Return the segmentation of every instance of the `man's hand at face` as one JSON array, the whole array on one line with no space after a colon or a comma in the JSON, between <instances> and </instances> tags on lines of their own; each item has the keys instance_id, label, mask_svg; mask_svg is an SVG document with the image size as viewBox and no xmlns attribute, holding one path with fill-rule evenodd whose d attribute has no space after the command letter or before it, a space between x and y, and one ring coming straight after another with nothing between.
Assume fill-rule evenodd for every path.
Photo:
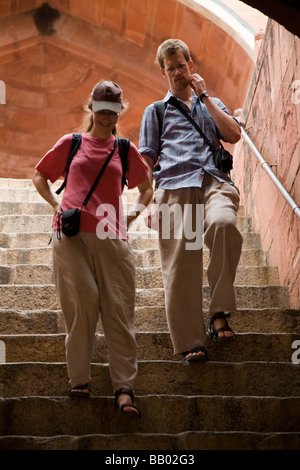
<instances>
[{"instance_id":1,"label":"man's hand at face","mask_svg":"<svg viewBox=\"0 0 300 470\"><path fill-rule=\"evenodd\" d=\"M204 78L202 78L199 74L195 73L196 74L192 74L189 79L189 83L191 87L195 92L198 97L200 97L205 90L206 92L206 84Z\"/></svg>"}]
</instances>

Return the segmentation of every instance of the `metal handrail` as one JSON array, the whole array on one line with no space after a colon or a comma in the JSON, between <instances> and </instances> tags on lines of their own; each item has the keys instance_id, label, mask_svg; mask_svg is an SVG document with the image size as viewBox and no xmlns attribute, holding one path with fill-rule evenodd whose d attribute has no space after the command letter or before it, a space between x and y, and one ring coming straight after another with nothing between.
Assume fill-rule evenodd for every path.
<instances>
[{"instance_id":1,"label":"metal handrail","mask_svg":"<svg viewBox=\"0 0 300 470\"><path fill-rule=\"evenodd\" d=\"M291 206L295 214L300 218L300 209L294 200L290 195L276 176L272 170L270 166L264 159L252 141L244 130L245 129L241 129L242 133L242 136L246 141L260 162L263 169L265 170L284 197L289 205Z\"/></svg>"}]
</instances>

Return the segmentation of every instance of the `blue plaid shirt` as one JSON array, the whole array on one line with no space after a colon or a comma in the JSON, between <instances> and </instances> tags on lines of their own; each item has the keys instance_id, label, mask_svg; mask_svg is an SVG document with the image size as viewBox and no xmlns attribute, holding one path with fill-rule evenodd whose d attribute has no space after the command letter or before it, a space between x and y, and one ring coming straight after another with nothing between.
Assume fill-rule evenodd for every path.
<instances>
[{"instance_id":1,"label":"blue plaid shirt","mask_svg":"<svg viewBox=\"0 0 300 470\"><path fill-rule=\"evenodd\" d=\"M159 144L159 123L154 105L152 104L145 109L141 125L139 145L139 151L152 159L155 165L159 159L159 163L153 169L153 175L156 181L156 187L166 189L177 189L185 187L201 187L205 172L209 173L222 182L233 183L228 175L219 171L214 164L212 152L199 133L180 111L171 104L167 105L164 115L161 139ZM191 111L187 105L179 100L181 105L188 111L215 148L219 148L219 141L222 137L205 105L194 93ZM219 99L212 98L221 109L228 114L226 107ZM163 101L167 102L172 95L169 91Z\"/></svg>"}]
</instances>

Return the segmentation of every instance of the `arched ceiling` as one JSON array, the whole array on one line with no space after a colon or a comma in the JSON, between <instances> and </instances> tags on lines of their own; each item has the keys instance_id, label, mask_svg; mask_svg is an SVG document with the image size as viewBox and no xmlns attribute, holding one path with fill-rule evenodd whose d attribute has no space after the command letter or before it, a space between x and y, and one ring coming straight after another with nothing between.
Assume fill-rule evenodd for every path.
<instances>
[{"instance_id":1,"label":"arched ceiling","mask_svg":"<svg viewBox=\"0 0 300 470\"><path fill-rule=\"evenodd\" d=\"M50 0L46 5L40 0L14 1L4 0L0 6L0 78L6 85L6 105L1 105L0 124L1 139L0 156L0 177L31 177L35 164L60 136L77 129L83 115L83 108L95 83L103 79L113 79L123 88L125 100L129 103L128 109L121 118L121 132L137 144L140 123L144 108L153 101L165 96L167 84L161 76L155 61L155 54L158 46L165 38L178 37L189 45L197 70L205 77L209 91L223 100L230 112L242 106L253 67L253 61L244 35L234 35L225 20L217 19L199 4L190 0L89 0L85 9L81 0Z\"/></svg>"}]
</instances>

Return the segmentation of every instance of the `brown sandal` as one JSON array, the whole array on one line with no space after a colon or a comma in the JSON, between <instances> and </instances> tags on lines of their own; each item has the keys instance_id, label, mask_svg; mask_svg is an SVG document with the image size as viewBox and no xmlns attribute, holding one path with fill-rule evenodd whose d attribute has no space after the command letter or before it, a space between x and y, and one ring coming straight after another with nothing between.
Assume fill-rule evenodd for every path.
<instances>
[{"instance_id":1,"label":"brown sandal","mask_svg":"<svg viewBox=\"0 0 300 470\"><path fill-rule=\"evenodd\" d=\"M90 385L88 384L83 384L85 385L80 385L72 387L69 391L68 394L70 397L82 397L89 398L90 396L90 390L91 392ZM87 392L84 390L88 390Z\"/></svg>"},{"instance_id":2,"label":"brown sandal","mask_svg":"<svg viewBox=\"0 0 300 470\"><path fill-rule=\"evenodd\" d=\"M189 351L182 353L185 361L190 362L205 362L209 360L207 351L204 347L200 346Z\"/></svg>"},{"instance_id":3,"label":"brown sandal","mask_svg":"<svg viewBox=\"0 0 300 470\"><path fill-rule=\"evenodd\" d=\"M114 401L115 407L117 411L118 411L120 415L127 415L133 417L139 418L141 417L141 413L134 401L134 394L132 390L128 388L121 388L115 392L114 397L115 395ZM132 403L124 403L121 405L118 404L118 399L121 394L125 394L129 395L132 401ZM139 413L137 413L133 411L126 411L124 410L128 407L138 411L137 412Z\"/></svg>"},{"instance_id":4,"label":"brown sandal","mask_svg":"<svg viewBox=\"0 0 300 470\"><path fill-rule=\"evenodd\" d=\"M229 318L231 314L230 313L226 314L223 312L219 312L214 315L213 316L210 321L210 335L217 341L227 341L232 340L236 338L236 335L228 324L227 318ZM216 319L222 319L226 322L224 326L217 329L213 329L213 324ZM228 337L224 336L225 337L219 337L219 332L229 331L233 333L233 335Z\"/></svg>"}]
</instances>

